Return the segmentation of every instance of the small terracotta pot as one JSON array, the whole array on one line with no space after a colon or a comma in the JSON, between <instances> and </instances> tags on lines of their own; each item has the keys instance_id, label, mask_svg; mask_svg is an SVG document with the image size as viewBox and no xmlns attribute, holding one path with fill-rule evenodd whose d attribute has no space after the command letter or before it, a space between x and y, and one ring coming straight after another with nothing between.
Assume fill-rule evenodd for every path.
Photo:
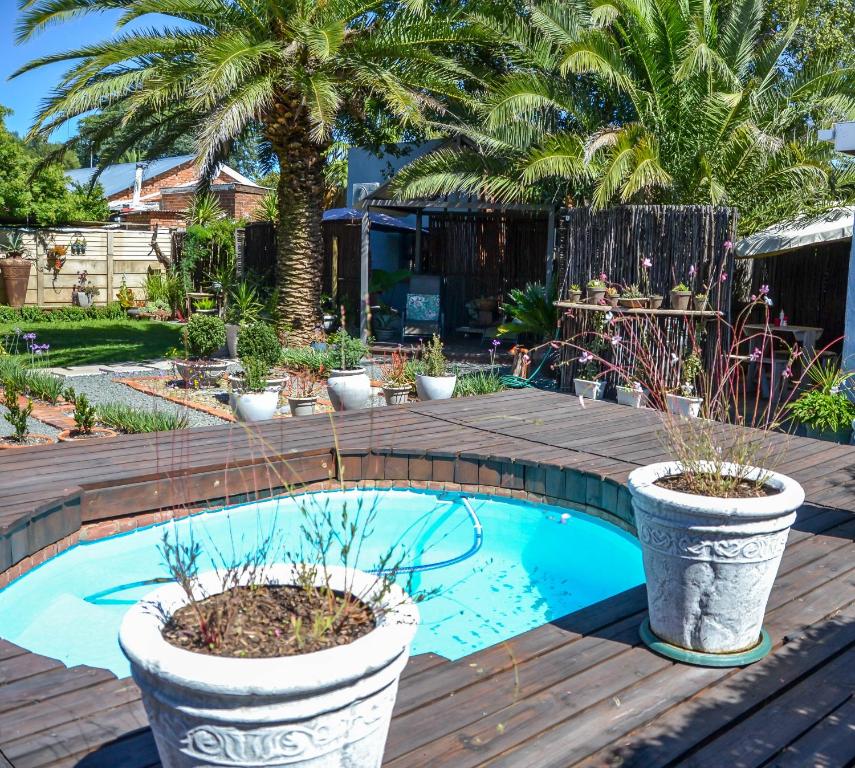
<instances>
[{"instance_id":1,"label":"small terracotta pot","mask_svg":"<svg viewBox=\"0 0 855 768\"><path fill-rule=\"evenodd\" d=\"M705 296L701 297L695 296L692 301L694 310L700 312L708 310L709 302L708 297Z\"/></svg>"},{"instance_id":2,"label":"small terracotta pot","mask_svg":"<svg viewBox=\"0 0 855 768\"><path fill-rule=\"evenodd\" d=\"M689 291L678 291L672 290L670 293L670 309L683 311L687 310L693 294Z\"/></svg>"},{"instance_id":3,"label":"small terracotta pot","mask_svg":"<svg viewBox=\"0 0 855 768\"><path fill-rule=\"evenodd\" d=\"M567 296L567 300L572 303L579 303L581 300L582 294L581 290L569 290Z\"/></svg>"},{"instance_id":4,"label":"small terracotta pot","mask_svg":"<svg viewBox=\"0 0 855 768\"><path fill-rule=\"evenodd\" d=\"M587 287L587 293L586 293L588 304L599 304L604 297L606 292L606 288L595 288Z\"/></svg>"},{"instance_id":5,"label":"small terracotta pot","mask_svg":"<svg viewBox=\"0 0 855 768\"><path fill-rule=\"evenodd\" d=\"M51 436L40 434L30 433L27 437L28 441L34 442L21 443L7 442L6 439L0 439L0 450L7 450L22 449L32 447L36 447L44 445L54 444L57 440Z\"/></svg>"},{"instance_id":6,"label":"small terracotta pot","mask_svg":"<svg viewBox=\"0 0 855 768\"><path fill-rule=\"evenodd\" d=\"M22 258L7 257L0 260L0 271L4 281L7 301L10 306L16 308L22 307L25 303L29 278L32 266L31 262Z\"/></svg>"},{"instance_id":7,"label":"small terracotta pot","mask_svg":"<svg viewBox=\"0 0 855 768\"><path fill-rule=\"evenodd\" d=\"M610 306L614 308L618 307L620 299L619 295L611 296L607 294L605 297L605 299Z\"/></svg>"},{"instance_id":8,"label":"small terracotta pot","mask_svg":"<svg viewBox=\"0 0 855 768\"><path fill-rule=\"evenodd\" d=\"M657 309L661 308L663 301L663 296L657 295L651 295L648 300L648 304L649 308L653 309Z\"/></svg>"},{"instance_id":9,"label":"small terracotta pot","mask_svg":"<svg viewBox=\"0 0 855 768\"><path fill-rule=\"evenodd\" d=\"M86 441L94 439L117 437L119 432L108 428L98 427L94 427L89 435L79 435L76 429L68 429L61 432L58 436L59 442L69 442Z\"/></svg>"}]
</instances>

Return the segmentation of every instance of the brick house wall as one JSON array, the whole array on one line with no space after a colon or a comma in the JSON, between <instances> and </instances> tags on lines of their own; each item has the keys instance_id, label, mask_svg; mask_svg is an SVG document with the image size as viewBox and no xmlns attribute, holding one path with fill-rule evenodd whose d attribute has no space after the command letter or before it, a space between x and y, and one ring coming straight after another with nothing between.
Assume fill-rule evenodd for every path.
<instances>
[{"instance_id":1,"label":"brick house wall","mask_svg":"<svg viewBox=\"0 0 855 768\"><path fill-rule=\"evenodd\" d=\"M194 183L197 179L197 172L194 161L190 160L177 166L164 173L144 181L141 188L141 199L151 198L157 199L161 189L185 186ZM108 197L109 202L133 198L133 184L127 188ZM222 172L212 182L216 184L227 184L235 181L229 176Z\"/></svg>"}]
</instances>

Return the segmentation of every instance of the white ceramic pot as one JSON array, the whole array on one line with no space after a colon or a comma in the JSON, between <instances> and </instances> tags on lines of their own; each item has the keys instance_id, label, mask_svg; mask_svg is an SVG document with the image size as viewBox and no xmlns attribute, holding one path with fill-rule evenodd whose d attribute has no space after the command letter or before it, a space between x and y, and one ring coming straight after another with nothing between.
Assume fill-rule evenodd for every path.
<instances>
[{"instance_id":1,"label":"white ceramic pot","mask_svg":"<svg viewBox=\"0 0 855 768\"><path fill-rule=\"evenodd\" d=\"M298 398L292 397L287 398L291 414L295 417L313 415L316 407L317 397L302 397Z\"/></svg>"},{"instance_id":2,"label":"white ceramic pot","mask_svg":"<svg viewBox=\"0 0 855 768\"><path fill-rule=\"evenodd\" d=\"M668 412L680 416L690 418L696 418L699 416L701 407L703 400L697 397L688 397L666 392L666 408Z\"/></svg>"},{"instance_id":3,"label":"white ceramic pot","mask_svg":"<svg viewBox=\"0 0 855 768\"><path fill-rule=\"evenodd\" d=\"M362 409L368 404L371 394L371 384L364 368L358 368L345 370L333 369L327 382L327 386L331 403L336 411L346 411Z\"/></svg>"},{"instance_id":4,"label":"white ceramic pot","mask_svg":"<svg viewBox=\"0 0 855 768\"><path fill-rule=\"evenodd\" d=\"M92 301L91 297L84 292L80 291L75 294L77 299L78 306L82 308L87 308L91 305Z\"/></svg>"},{"instance_id":5,"label":"white ceramic pot","mask_svg":"<svg viewBox=\"0 0 855 768\"><path fill-rule=\"evenodd\" d=\"M177 372L187 386L219 386L228 369L228 364L225 360L201 359L199 360L175 360L174 364Z\"/></svg>"},{"instance_id":6,"label":"white ceramic pot","mask_svg":"<svg viewBox=\"0 0 855 768\"><path fill-rule=\"evenodd\" d=\"M262 392L233 392L233 407L238 421L250 423L273 419L278 406L279 394L278 390L266 390Z\"/></svg>"},{"instance_id":7,"label":"white ceramic pot","mask_svg":"<svg viewBox=\"0 0 855 768\"><path fill-rule=\"evenodd\" d=\"M619 404L635 408L642 408L645 396L644 392L628 387L616 386L617 400Z\"/></svg>"},{"instance_id":8,"label":"white ceramic pot","mask_svg":"<svg viewBox=\"0 0 855 768\"><path fill-rule=\"evenodd\" d=\"M594 381L577 378L574 378L574 383L575 395L594 400L598 400L602 399L605 385L605 381Z\"/></svg>"},{"instance_id":9,"label":"white ceramic pot","mask_svg":"<svg viewBox=\"0 0 855 768\"><path fill-rule=\"evenodd\" d=\"M395 405L407 403L411 389L410 385L402 386L383 385L383 391L384 397L387 405Z\"/></svg>"},{"instance_id":10,"label":"white ceramic pot","mask_svg":"<svg viewBox=\"0 0 855 768\"><path fill-rule=\"evenodd\" d=\"M450 399L453 395L457 380L457 376L453 374L438 376L429 376L420 374L416 376L416 387L418 398L423 401Z\"/></svg>"},{"instance_id":11,"label":"white ceramic pot","mask_svg":"<svg viewBox=\"0 0 855 768\"><path fill-rule=\"evenodd\" d=\"M226 336L226 344L228 352L228 356L233 359L237 358L237 346L240 327L238 324L225 324Z\"/></svg>"},{"instance_id":12,"label":"white ceramic pot","mask_svg":"<svg viewBox=\"0 0 855 768\"><path fill-rule=\"evenodd\" d=\"M750 649L758 643L766 605L796 512L805 499L800 484L783 475L750 468L748 478L762 478L779 492L769 496L746 498L715 498L674 491L655 484L659 478L681 474L681 464L669 461L639 468L630 473L628 482L645 569L651 631L662 640L685 649L709 653L732 653ZM734 472L736 467L726 465L727 471Z\"/></svg>"},{"instance_id":13,"label":"white ceramic pot","mask_svg":"<svg viewBox=\"0 0 855 768\"><path fill-rule=\"evenodd\" d=\"M349 584L352 592L374 607L377 626L370 633L349 644L305 655L260 659L226 658L191 652L166 643L160 632L165 619L188 601L176 583L158 589L127 611L119 630L119 643L131 664L132 675L141 692L163 768L260 768L379 768L398 685L418 623L418 609L397 585L381 596L377 576L331 567L327 572L332 587L339 590ZM268 583L293 584L297 580L293 566L276 564L265 571ZM216 594L221 588L220 579L212 572L199 577L205 594Z\"/></svg>"}]
</instances>

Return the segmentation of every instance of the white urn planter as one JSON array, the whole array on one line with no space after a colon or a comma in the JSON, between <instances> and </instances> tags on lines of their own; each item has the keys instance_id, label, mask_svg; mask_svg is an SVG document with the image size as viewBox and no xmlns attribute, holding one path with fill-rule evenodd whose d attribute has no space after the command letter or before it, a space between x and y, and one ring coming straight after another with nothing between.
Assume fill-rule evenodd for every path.
<instances>
[{"instance_id":1,"label":"white urn planter","mask_svg":"<svg viewBox=\"0 0 855 768\"><path fill-rule=\"evenodd\" d=\"M279 395L279 390L266 390L262 392L233 392L233 407L238 421L250 423L273 419L278 407Z\"/></svg>"},{"instance_id":2,"label":"white urn planter","mask_svg":"<svg viewBox=\"0 0 855 768\"><path fill-rule=\"evenodd\" d=\"M160 634L165 618L188 602L180 586L173 584L158 589L127 611L119 630L119 643L131 664L133 679L140 688L163 768L259 768L380 768L400 674L407 662L418 621L418 609L397 585L381 596L377 576L332 567L326 571L335 590L349 583L353 592L375 608L376 628L349 644L302 655L273 658L229 658L196 653L170 645ZM267 583L294 584L297 578L291 565L275 565L266 570ZM199 582L205 594L215 594L222 588L216 573L201 574Z\"/></svg>"},{"instance_id":3,"label":"white urn planter","mask_svg":"<svg viewBox=\"0 0 855 768\"><path fill-rule=\"evenodd\" d=\"M664 462L633 470L628 481L646 576L650 629L656 637L678 648L705 654L735 654L754 648L760 642L762 622L767 602L784 550L789 530L805 497L800 485L784 475L753 468L745 475L749 479L765 478L765 484L779 492L765 496L745 498L716 498L676 491L655 484L658 479L681 474L680 463ZM726 471L735 472L735 466L725 465Z\"/></svg>"},{"instance_id":4,"label":"white urn planter","mask_svg":"<svg viewBox=\"0 0 855 768\"><path fill-rule=\"evenodd\" d=\"M645 394L643 390L638 390L631 387L616 386L616 395L618 404L635 408L640 408L644 406Z\"/></svg>"},{"instance_id":5,"label":"white urn planter","mask_svg":"<svg viewBox=\"0 0 855 768\"><path fill-rule=\"evenodd\" d=\"M328 391L331 403L336 411L348 411L362 409L368 404L371 394L371 384L364 368L346 369L332 369L327 384Z\"/></svg>"},{"instance_id":6,"label":"white urn planter","mask_svg":"<svg viewBox=\"0 0 855 768\"><path fill-rule=\"evenodd\" d=\"M574 378L574 390L576 395L589 399L596 400L602 400L605 384L603 381L596 381Z\"/></svg>"},{"instance_id":7,"label":"white urn planter","mask_svg":"<svg viewBox=\"0 0 855 768\"><path fill-rule=\"evenodd\" d=\"M688 418L699 418L701 406L703 402L702 398L681 396L673 393L666 393L666 408L669 413Z\"/></svg>"},{"instance_id":8,"label":"white urn planter","mask_svg":"<svg viewBox=\"0 0 855 768\"><path fill-rule=\"evenodd\" d=\"M229 358L233 359L237 358L237 346L240 327L238 324L225 323L226 337L226 344Z\"/></svg>"},{"instance_id":9,"label":"white urn planter","mask_svg":"<svg viewBox=\"0 0 855 768\"><path fill-rule=\"evenodd\" d=\"M288 397L289 408L292 416L296 417L313 415L315 411L317 400L315 395L310 397Z\"/></svg>"},{"instance_id":10,"label":"white urn planter","mask_svg":"<svg viewBox=\"0 0 855 768\"><path fill-rule=\"evenodd\" d=\"M420 374L416 376L416 387L418 399L424 401L450 399L453 395L457 380L456 374L450 374L439 376L430 376Z\"/></svg>"}]
</instances>

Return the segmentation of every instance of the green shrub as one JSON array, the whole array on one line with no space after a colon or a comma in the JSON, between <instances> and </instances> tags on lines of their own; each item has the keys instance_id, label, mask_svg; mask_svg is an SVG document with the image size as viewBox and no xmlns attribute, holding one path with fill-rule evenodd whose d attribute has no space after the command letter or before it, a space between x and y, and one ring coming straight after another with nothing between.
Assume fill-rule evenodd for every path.
<instances>
[{"instance_id":1,"label":"green shrub","mask_svg":"<svg viewBox=\"0 0 855 768\"><path fill-rule=\"evenodd\" d=\"M209 357L224 345L226 341L225 323L220 318L214 315L196 315L191 316L183 331L184 342L190 356L201 358Z\"/></svg>"},{"instance_id":2,"label":"green shrub","mask_svg":"<svg viewBox=\"0 0 855 768\"><path fill-rule=\"evenodd\" d=\"M280 364L289 371L300 372L310 372L314 374L319 374L323 371L328 369L328 357L326 352L320 352L311 347L292 347L283 349L280 359Z\"/></svg>"},{"instance_id":3,"label":"green shrub","mask_svg":"<svg viewBox=\"0 0 855 768\"><path fill-rule=\"evenodd\" d=\"M104 306L83 308L78 306L66 306L48 310L37 307L27 306L18 309L6 306L0 306L0 323L10 324L17 323L56 323L77 322L85 320L117 320L126 318L126 312L118 302L112 302Z\"/></svg>"},{"instance_id":4,"label":"green shrub","mask_svg":"<svg viewBox=\"0 0 855 768\"><path fill-rule=\"evenodd\" d=\"M262 359L250 356L240 359L244 370L243 392L263 392L267 385L267 380L270 373L270 366Z\"/></svg>"},{"instance_id":5,"label":"green shrub","mask_svg":"<svg viewBox=\"0 0 855 768\"><path fill-rule=\"evenodd\" d=\"M437 377L445 375L447 367L447 361L444 355L443 348L443 344L439 336L434 334L429 342L423 347L421 360L423 367L422 375Z\"/></svg>"},{"instance_id":6,"label":"green shrub","mask_svg":"<svg viewBox=\"0 0 855 768\"><path fill-rule=\"evenodd\" d=\"M238 337L237 354L242 363L246 358L255 358L263 362L269 367L278 363L282 353L282 349L276 334L272 327L261 321L255 321L242 326Z\"/></svg>"},{"instance_id":7,"label":"green shrub","mask_svg":"<svg viewBox=\"0 0 855 768\"><path fill-rule=\"evenodd\" d=\"M505 390L506 388L499 375L492 371L476 371L476 372L458 377L454 392L454 397L462 397L491 394Z\"/></svg>"},{"instance_id":8,"label":"green shrub","mask_svg":"<svg viewBox=\"0 0 855 768\"><path fill-rule=\"evenodd\" d=\"M327 353L327 368L332 369L351 369L358 368L362 359L368 353L368 346L358 338L350 336L344 328L341 328L328 338L330 347Z\"/></svg>"},{"instance_id":9,"label":"green shrub","mask_svg":"<svg viewBox=\"0 0 855 768\"><path fill-rule=\"evenodd\" d=\"M148 411L121 404L107 404L97 407L98 419L102 424L127 434L136 434L186 429L190 420L185 413L169 413L157 411Z\"/></svg>"},{"instance_id":10,"label":"green shrub","mask_svg":"<svg viewBox=\"0 0 855 768\"><path fill-rule=\"evenodd\" d=\"M25 406L21 406L19 402L22 391L13 379L5 379L3 383L4 393L3 403L8 411L3 416L13 429L12 437L15 441L23 443L29 433L28 420L33 408L32 402L28 400Z\"/></svg>"},{"instance_id":11,"label":"green shrub","mask_svg":"<svg viewBox=\"0 0 855 768\"><path fill-rule=\"evenodd\" d=\"M85 394L80 393L75 396L75 408L73 417L78 434L87 435L91 434L94 427L96 419L96 409L90 403Z\"/></svg>"},{"instance_id":12,"label":"green shrub","mask_svg":"<svg viewBox=\"0 0 855 768\"><path fill-rule=\"evenodd\" d=\"M31 370L25 374L26 389L31 396L55 405L63 393L64 387L63 379L52 374L34 370Z\"/></svg>"}]
</instances>

